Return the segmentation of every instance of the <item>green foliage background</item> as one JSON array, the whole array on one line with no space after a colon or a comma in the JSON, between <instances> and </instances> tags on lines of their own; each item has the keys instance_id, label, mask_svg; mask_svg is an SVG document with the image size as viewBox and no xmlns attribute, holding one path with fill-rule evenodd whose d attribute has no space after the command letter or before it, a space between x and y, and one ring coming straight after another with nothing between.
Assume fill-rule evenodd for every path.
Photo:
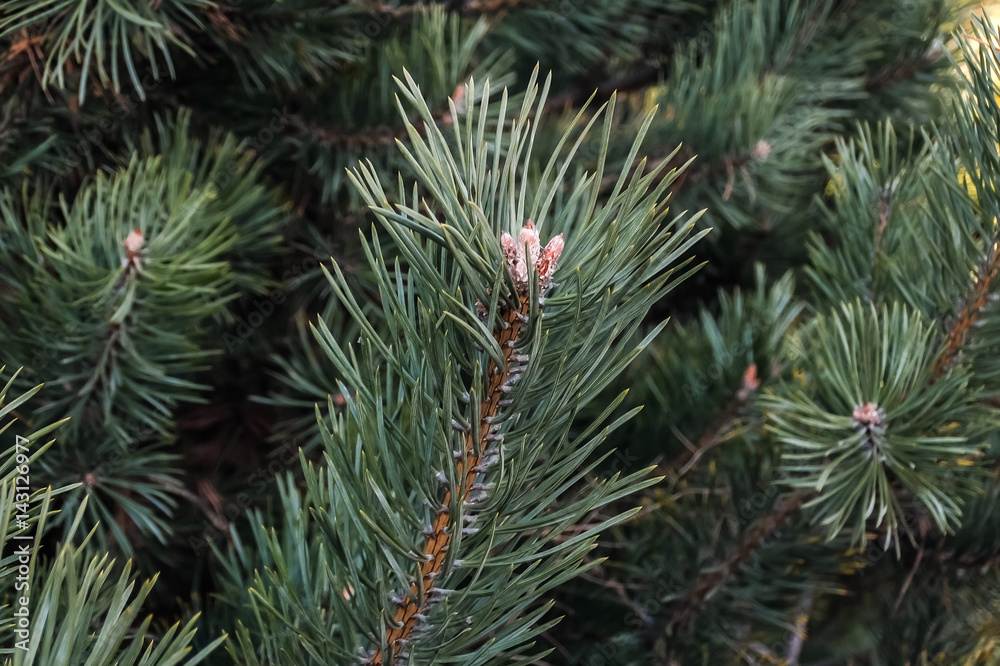
<instances>
[{"instance_id":1,"label":"green foliage background","mask_svg":"<svg viewBox=\"0 0 1000 666\"><path fill-rule=\"evenodd\" d=\"M383 642L445 488L458 489L452 466L466 430L475 429L487 365L501 353L491 333L513 293L498 239L533 219L545 240L563 232L567 247L543 307L533 301L519 353L528 357L498 424L505 440L481 497L447 507L461 526L421 634L404 651L408 663L671 664L1000 664L998 427L1000 144L1000 40L988 21L965 34L973 7L956 0L626 0L481 0L433 3L293 0L8 0L0 3L0 366L0 449L9 449L0 468L0 654L7 664L362 664ZM32 649L15 649L15 542L31 536ZM31 523L19 525L14 440L31 440Z\"/></svg>"}]
</instances>

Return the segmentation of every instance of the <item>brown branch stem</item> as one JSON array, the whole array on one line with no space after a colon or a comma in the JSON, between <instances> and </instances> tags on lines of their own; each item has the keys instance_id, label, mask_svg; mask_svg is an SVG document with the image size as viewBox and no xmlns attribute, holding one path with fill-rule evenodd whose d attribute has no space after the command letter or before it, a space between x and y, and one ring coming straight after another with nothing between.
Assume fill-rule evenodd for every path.
<instances>
[{"instance_id":1,"label":"brown branch stem","mask_svg":"<svg viewBox=\"0 0 1000 666\"><path fill-rule=\"evenodd\" d=\"M467 500L479 474L477 470L484 451L489 448L489 436L493 419L498 413L505 394L503 388L510 378L512 361L515 351L513 344L519 339L523 324L522 318L527 318L530 305L529 299L521 298L520 309L506 308L501 311L502 324L493 334L504 355L503 368L491 359L488 364L487 375L488 388L480 408L479 440L475 442L471 429L464 438L466 465L460 458L456 462L456 477L460 480L456 491L462 501ZM393 655L398 655L401 644L409 638L421 616L429 609L428 592L434 586L435 578L442 572L452 535L451 506L453 498L450 488L443 499L443 508L434 521L424 548L425 561L420 565L421 585L412 584L410 592L398 606L394 619L395 626L386 630L386 642L391 648ZM372 665L382 666L384 658L382 649L378 648L371 660Z\"/></svg>"},{"instance_id":2,"label":"brown branch stem","mask_svg":"<svg viewBox=\"0 0 1000 666\"><path fill-rule=\"evenodd\" d=\"M804 495L798 495L781 502L774 512L760 519L754 527L748 531L741 544L731 551L721 565L702 572L680 610L675 615L675 632L679 633L687 630L704 604L717 588L739 570L742 565L777 531L782 528L787 521L801 506L804 500Z\"/></svg>"},{"instance_id":3,"label":"brown branch stem","mask_svg":"<svg viewBox=\"0 0 1000 666\"><path fill-rule=\"evenodd\" d=\"M942 350L935 362L932 376L934 380L941 378L957 361L966 337L971 328L975 325L983 309L990 300L990 289L1000 269L1000 241L992 239L988 254L980 266L972 286L972 293L959 312L949 328L942 346Z\"/></svg>"}]
</instances>

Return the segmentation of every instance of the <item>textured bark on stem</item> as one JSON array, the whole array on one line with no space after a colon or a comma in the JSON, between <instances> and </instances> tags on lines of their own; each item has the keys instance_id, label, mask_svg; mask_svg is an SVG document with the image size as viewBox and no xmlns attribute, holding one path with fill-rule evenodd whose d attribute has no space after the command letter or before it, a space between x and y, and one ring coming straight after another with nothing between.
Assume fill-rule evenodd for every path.
<instances>
[{"instance_id":1,"label":"textured bark on stem","mask_svg":"<svg viewBox=\"0 0 1000 666\"><path fill-rule=\"evenodd\" d=\"M689 630L706 602L718 588L740 569L744 563L772 537L774 533L782 528L792 515L800 509L805 499L805 495L800 494L782 501L774 512L759 519L756 525L747 532L741 544L731 551L721 565L703 571L693 586L692 590L682 602L673 617L673 632L679 634Z\"/></svg>"},{"instance_id":2,"label":"textured bark on stem","mask_svg":"<svg viewBox=\"0 0 1000 666\"><path fill-rule=\"evenodd\" d=\"M968 332L977 321L982 311L989 301L991 286L1000 269L1000 243L993 241L988 254L979 268L969 299L961 309L952 325L950 326L943 344L942 351L936 360L931 381L941 378L957 361Z\"/></svg>"},{"instance_id":3,"label":"textured bark on stem","mask_svg":"<svg viewBox=\"0 0 1000 666\"><path fill-rule=\"evenodd\" d=\"M504 361L502 369L491 358L487 368L488 387L480 409L479 441L475 443L471 429L464 437L467 468L460 459L456 461L456 477L462 480L457 490L462 494L460 501L467 500L479 474L476 470L481 461L482 452L489 448L491 443L488 439L491 429L491 422L498 413L505 394L502 389L511 377L511 366L517 353L512 344L518 340L530 309L530 300L522 297L519 309L507 308L501 310L501 318L507 325L500 324L494 331L494 338L502 350ZM433 524L423 552L427 559L420 567L421 571L423 596L416 583L411 586L411 595L405 596L394 617L395 626L386 630L386 643L392 647L394 655L398 655L401 643L409 638L417 624L419 615L425 615L430 605L426 594L434 585L434 578L442 572L451 538L451 511L447 510L437 516ZM381 666L385 658L380 647L374 654L370 663ZM444 506L451 507L453 493L449 489L443 501Z\"/></svg>"}]
</instances>

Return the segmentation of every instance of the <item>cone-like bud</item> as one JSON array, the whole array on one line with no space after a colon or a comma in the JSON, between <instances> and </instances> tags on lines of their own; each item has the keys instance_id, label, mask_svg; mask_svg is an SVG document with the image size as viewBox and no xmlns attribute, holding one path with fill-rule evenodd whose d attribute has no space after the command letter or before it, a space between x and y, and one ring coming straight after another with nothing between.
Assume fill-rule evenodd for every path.
<instances>
[{"instance_id":1,"label":"cone-like bud","mask_svg":"<svg viewBox=\"0 0 1000 666\"><path fill-rule=\"evenodd\" d=\"M520 233L517 241L507 232L501 233L501 244L510 274L519 293L523 295L529 292L528 282L529 264L534 267L539 281L540 291L544 291L556 269L558 260L563 250L564 242L562 233L553 237L543 249L540 243L539 234L529 219Z\"/></svg>"}]
</instances>

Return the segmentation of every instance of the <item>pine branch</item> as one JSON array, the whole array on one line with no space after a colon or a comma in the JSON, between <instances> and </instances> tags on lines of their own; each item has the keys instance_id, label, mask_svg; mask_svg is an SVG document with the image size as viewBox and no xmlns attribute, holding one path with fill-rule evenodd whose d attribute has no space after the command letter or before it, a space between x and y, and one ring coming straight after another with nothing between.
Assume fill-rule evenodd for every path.
<instances>
[{"instance_id":1,"label":"pine branch","mask_svg":"<svg viewBox=\"0 0 1000 666\"><path fill-rule=\"evenodd\" d=\"M728 201L732 195L736 174L740 173L744 178L745 182L749 182L748 167L766 160L771 150L769 142L761 140L752 149L723 155L719 160L712 162L700 162L684 170L673 186L675 197L687 183L697 183L725 174L726 182L722 197L724 201ZM645 162L644 174L660 168L662 162L667 161L669 168L676 168L695 157L695 153L688 147L678 143L665 152L669 157L659 158L648 158ZM619 175L607 175L602 182L602 187L609 188L614 185ZM640 165L638 159L623 171L629 172L633 171ZM749 202L753 203L755 197L751 189Z\"/></svg>"},{"instance_id":2,"label":"pine branch","mask_svg":"<svg viewBox=\"0 0 1000 666\"><path fill-rule=\"evenodd\" d=\"M717 589L739 571L740 567L763 546L767 543L768 539L784 526L791 516L801 508L806 497L803 493L782 500L773 512L759 520L753 529L749 531L740 545L733 549L725 560L718 566L703 570L688 595L680 603L679 609L674 615L673 626L675 635L688 631L707 601Z\"/></svg>"},{"instance_id":3,"label":"pine branch","mask_svg":"<svg viewBox=\"0 0 1000 666\"><path fill-rule=\"evenodd\" d=\"M43 39L41 35L31 35L27 29L23 29L15 34L9 46L0 56L0 92L24 79L29 72L33 72L38 80L42 81L42 74L40 64L44 56L41 49ZM48 98L52 101L51 94L46 91Z\"/></svg>"},{"instance_id":4,"label":"pine branch","mask_svg":"<svg viewBox=\"0 0 1000 666\"><path fill-rule=\"evenodd\" d=\"M570 109L582 107L592 98L598 101L605 101L617 92L618 94L639 90L658 83L662 77L663 67L648 65L626 76L610 78L596 85L586 84L573 89L569 89L551 97L546 103L545 112L550 113L555 113Z\"/></svg>"},{"instance_id":5,"label":"pine branch","mask_svg":"<svg viewBox=\"0 0 1000 666\"><path fill-rule=\"evenodd\" d=\"M932 381L939 379L961 359L961 351L967 335L978 320L984 308L991 300L990 288L1000 269L1000 242L993 238L988 255L981 263L972 285L971 294L950 326L943 342L942 350L935 362Z\"/></svg>"},{"instance_id":6,"label":"pine branch","mask_svg":"<svg viewBox=\"0 0 1000 666\"><path fill-rule=\"evenodd\" d=\"M867 78L864 85L864 90L869 93L875 93L886 88L914 78L917 74L940 59L943 52L939 49L934 48L916 57L908 56L900 56L893 62L884 66Z\"/></svg>"},{"instance_id":7,"label":"pine branch","mask_svg":"<svg viewBox=\"0 0 1000 666\"><path fill-rule=\"evenodd\" d=\"M813 591L807 590L801 597L798 609L799 613L796 618L795 630L790 639L786 651L786 662L787 666L796 666L806 637L806 630L808 625L810 612L813 604Z\"/></svg>"},{"instance_id":8,"label":"pine branch","mask_svg":"<svg viewBox=\"0 0 1000 666\"><path fill-rule=\"evenodd\" d=\"M470 429L465 436L465 451L463 456L456 455L456 477L464 480L457 488L462 495L460 502L468 500L482 469L480 465L484 457L491 455L495 427L491 424L497 416L512 382L512 370L515 366L515 347L530 310L530 299L523 298L518 310L504 305L500 327L494 331L494 338L503 352L504 364L501 369L491 358L488 365L489 386L480 408L479 438L474 440L474 431ZM394 617L396 626L387 630L387 643L393 647L393 653L398 654L398 647L404 645L416 626L419 618L428 606L429 596L435 590L434 579L442 571L451 537L451 513L452 495L449 489L428 537L424 551L426 562L421 566L422 586L413 585L411 592L399 606ZM383 652L378 647L371 661L375 666L383 663Z\"/></svg>"},{"instance_id":9,"label":"pine branch","mask_svg":"<svg viewBox=\"0 0 1000 666\"><path fill-rule=\"evenodd\" d=\"M696 445L692 445L680 432L675 429L675 433L686 445L688 450L674 461L670 466L670 470L678 470L669 485L668 492L672 492L678 481L710 450L727 439L731 430L736 423L742 410L746 406L755 390L759 387L756 365L751 365L745 373L743 386L726 405L710 427L702 434ZM657 472L666 475L666 471L658 467Z\"/></svg>"},{"instance_id":10,"label":"pine branch","mask_svg":"<svg viewBox=\"0 0 1000 666\"><path fill-rule=\"evenodd\" d=\"M472 0L468 2L449 3L457 6L459 12L465 11L482 14L489 14L498 13L526 5L537 4L540 0Z\"/></svg>"},{"instance_id":11,"label":"pine branch","mask_svg":"<svg viewBox=\"0 0 1000 666\"><path fill-rule=\"evenodd\" d=\"M458 1L450 0L446 2L395 6L385 3L381 4L378 8L378 13L389 15L397 19L412 17L426 10L430 7L439 7L450 13L463 14L480 14L485 15L502 13L515 8L521 8L526 5L538 4L542 0L464 0Z\"/></svg>"},{"instance_id":12,"label":"pine branch","mask_svg":"<svg viewBox=\"0 0 1000 666\"><path fill-rule=\"evenodd\" d=\"M396 142L407 140L407 128L403 126L392 126L384 125L360 128L327 128L310 123L298 115L291 115L289 119L290 124L317 144L326 147L358 151L381 147L395 146ZM447 108L435 115L435 119L448 126L454 122ZM460 85L453 95L456 107L461 108L461 97L464 87ZM418 133L424 134L426 130L425 123L418 119L411 125Z\"/></svg>"},{"instance_id":13,"label":"pine branch","mask_svg":"<svg viewBox=\"0 0 1000 666\"><path fill-rule=\"evenodd\" d=\"M405 128L397 127L380 126L360 129L349 129L327 128L312 124L298 116L291 116L290 121L291 125L316 144L326 147L353 150L363 150L394 145L397 140L405 139L406 135ZM419 122L416 126L419 132L423 132L423 124Z\"/></svg>"},{"instance_id":14,"label":"pine branch","mask_svg":"<svg viewBox=\"0 0 1000 666\"><path fill-rule=\"evenodd\" d=\"M223 4L210 7L205 12L216 34L220 36L223 40L239 44L244 42L248 32L245 26L234 23L226 14L227 11L232 11L232 9Z\"/></svg>"}]
</instances>

